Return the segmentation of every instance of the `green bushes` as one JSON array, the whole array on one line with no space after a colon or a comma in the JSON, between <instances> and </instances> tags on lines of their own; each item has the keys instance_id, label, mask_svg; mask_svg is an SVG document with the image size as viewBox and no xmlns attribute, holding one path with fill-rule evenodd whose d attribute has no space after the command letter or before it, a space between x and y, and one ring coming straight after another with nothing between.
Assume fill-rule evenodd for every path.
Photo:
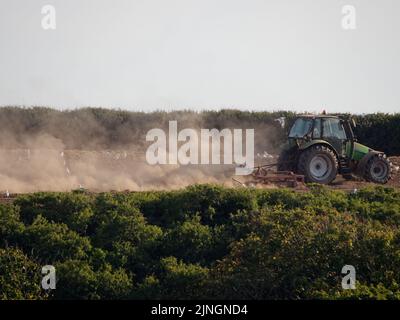
<instances>
[{"instance_id":1,"label":"green bushes","mask_svg":"<svg viewBox=\"0 0 400 320\"><path fill-rule=\"evenodd\" d=\"M8 299L229 299L400 299L400 240L399 221L400 192L394 189L379 187L360 190L356 193L332 191L320 186L312 186L308 193L298 193L288 190L228 189L213 185L196 185L177 191L88 194L82 192L62 193L39 193L20 197L11 205L0 205L0 298ZM47 293L40 288L40 267L49 264L56 266L57 289ZM357 290L343 290L341 269L345 265L353 265L357 273Z\"/></svg>"},{"instance_id":2,"label":"green bushes","mask_svg":"<svg viewBox=\"0 0 400 320\"><path fill-rule=\"evenodd\" d=\"M105 264L99 268L94 267L88 262L80 260L69 260L55 265L58 278L57 283L57 287L63 290L54 290L54 298L59 299L120 299L128 297L131 292L133 287L132 280L132 276L123 269L119 268L115 269L109 264Z\"/></svg>"},{"instance_id":3,"label":"green bushes","mask_svg":"<svg viewBox=\"0 0 400 320\"><path fill-rule=\"evenodd\" d=\"M47 297L47 293L42 290L40 285L41 281L40 272L41 268L36 262L30 259L20 250L16 248L6 248L4 249L0 248L0 300L23 299L44 299Z\"/></svg>"},{"instance_id":4,"label":"green bushes","mask_svg":"<svg viewBox=\"0 0 400 320\"><path fill-rule=\"evenodd\" d=\"M212 229L210 226L201 224L200 216L196 215L182 223L180 223L165 234L163 245L163 253L167 255L171 255L179 259L189 262L199 262L205 265L209 261L208 256L214 247Z\"/></svg>"},{"instance_id":5,"label":"green bushes","mask_svg":"<svg viewBox=\"0 0 400 320\"><path fill-rule=\"evenodd\" d=\"M244 238L233 243L230 253L215 267L213 276L214 294L228 298L267 299L271 298L286 299L301 299L320 298L323 291L325 298L331 298L342 291L340 269L347 264L353 265L357 271L357 280L364 285L381 285L385 288L396 287L400 279L397 271L400 265L398 246L396 239L400 233L395 229L372 221L362 222L352 213L343 214L336 212L325 214L316 214L300 209L286 211L278 209L272 212L263 209L252 220L259 225Z\"/></svg>"},{"instance_id":6,"label":"green bushes","mask_svg":"<svg viewBox=\"0 0 400 320\"><path fill-rule=\"evenodd\" d=\"M26 227L19 240L20 246L24 248L26 252L32 252L39 257L42 262L47 261L47 264L53 264L54 262L66 259L73 259L86 258L92 247L88 238L80 236L75 232L69 229L66 224L62 224L49 221L40 215L38 215L31 224Z\"/></svg>"},{"instance_id":7,"label":"green bushes","mask_svg":"<svg viewBox=\"0 0 400 320\"><path fill-rule=\"evenodd\" d=\"M34 201L32 201L32 195L23 196L18 199L17 204L20 208L21 218L26 223L32 223L33 219L39 214L45 218L55 222L65 223L71 230L84 234L88 226L90 219L93 214L92 209L85 194L77 192L72 193L38 193L34 195Z\"/></svg>"}]
</instances>

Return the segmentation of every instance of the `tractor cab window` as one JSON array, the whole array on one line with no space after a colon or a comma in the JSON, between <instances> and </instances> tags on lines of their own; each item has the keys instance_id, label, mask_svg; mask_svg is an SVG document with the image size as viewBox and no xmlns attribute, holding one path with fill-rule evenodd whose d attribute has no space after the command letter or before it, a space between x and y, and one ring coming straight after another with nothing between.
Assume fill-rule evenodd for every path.
<instances>
[{"instance_id":1,"label":"tractor cab window","mask_svg":"<svg viewBox=\"0 0 400 320\"><path fill-rule=\"evenodd\" d=\"M323 122L323 134L324 138L334 138L342 140L346 140L346 134L344 129L339 119L331 118L333 119L325 119Z\"/></svg>"},{"instance_id":2,"label":"tractor cab window","mask_svg":"<svg viewBox=\"0 0 400 320\"><path fill-rule=\"evenodd\" d=\"M295 122L290 131L289 136L289 137L294 138L302 138L307 134L310 132L312 125L312 119L302 118L298 118Z\"/></svg>"}]
</instances>

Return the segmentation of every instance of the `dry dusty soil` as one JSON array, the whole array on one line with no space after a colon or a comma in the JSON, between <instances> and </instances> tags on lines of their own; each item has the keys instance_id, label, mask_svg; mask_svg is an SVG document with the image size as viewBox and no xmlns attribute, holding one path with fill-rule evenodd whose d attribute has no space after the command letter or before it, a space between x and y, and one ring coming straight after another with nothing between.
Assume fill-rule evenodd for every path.
<instances>
[{"instance_id":1,"label":"dry dusty soil","mask_svg":"<svg viewBox=\"0 0 400 320\"><path fill-rule=\"evenodd\" d=\"M232 167L218 166L214 167L188 166L151 166L146 163L142 154L138 156L139 152L111 151L44 151L37 152L24 150L16 150L4 152L0 150L0 202L5 203L10 202L19 194L41 191L66 191L83 188L92 192L107 191L131 191L177 189L196 183L217 183L232 187L239 186L231 179L234 177ZM355 178L350 182L339 176L328 188L350 191L374 184ZM390 158L393 165L392 179L385 186L400 188L400 156ZM275 161L275 157L269 155L269 159L259 159L259 163ZM279 186L271 184L258 186L264 188L274 188ZM307 187L300 187L299 190L307 191Z\"/></svg>"}]
</instances>

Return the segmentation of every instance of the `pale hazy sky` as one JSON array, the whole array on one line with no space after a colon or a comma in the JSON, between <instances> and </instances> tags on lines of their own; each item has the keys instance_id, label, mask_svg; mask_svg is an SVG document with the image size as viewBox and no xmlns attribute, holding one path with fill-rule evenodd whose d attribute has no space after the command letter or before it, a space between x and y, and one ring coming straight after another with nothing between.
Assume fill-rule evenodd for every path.
<instances>
[{"instance_id":1,"label":"pale hazy sky","mask_svg":"<svg viewBox=\"0 0 400 320\"><path fill-rule=\"evenodd\" d=\"M65 108L88 106L116 107L130 110L236 108L258 110L276 110L281 109L318 111L324 108L330 111L363 113L380 111L400 113L400 0L394 0L124 0L0 0L0 105L41 105ZM41 25L42 16L41 7L48 3L56 8L57 29L45 31ZM357 29L351 31L342 29L342 7L348 4L356 7Z\"/></svg>"}]
</instances>

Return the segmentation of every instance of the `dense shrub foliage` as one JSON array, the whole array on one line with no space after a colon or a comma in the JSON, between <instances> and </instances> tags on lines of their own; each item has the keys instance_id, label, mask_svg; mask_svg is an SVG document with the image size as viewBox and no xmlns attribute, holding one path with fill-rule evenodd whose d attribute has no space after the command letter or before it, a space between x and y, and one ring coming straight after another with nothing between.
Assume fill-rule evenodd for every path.
<instances>
[{"instance_id":1,"label":"dense shrub foliage","mask_svg":"<svg viewBox=\"0 0 400 320\"><path fill-rule=\"evenodd\" d=\"M155 128L167 129L169 120L177 120L179 129L188 127L195 128L221 129L226 128L255 128L256 146L257 151L277 152L283 142L296 114L292 112L281 111L271 112L255 112L234 110L206 111L201 112L183 111L167 112L161 111L149 113L97 108L89 108L61 111L49 108L30 108L4 107L0 110L0 147L13 148L22 148L28 145L35 145L36 138L46 142L48 146L60 145L67 149L114 149L130 147L134 145L140 147L146 144L145 136L148 130ZM355 116L357 124L356 134L361 142L375 149L383 151L390 155L400 155L400 114L379 114L359 115ZM283 129L277 120L281 117L286 117L286 125Z\"/></svg>"},{"instance_id":2,"label":"dense shrub foliage","mask_svg":"<svg viewBox=\"0 0 400 320\"><path fill-rule=\"evenodd\" d=\"M83 192L59 193L38 193L19 197L12 205L0 205L0 299L11 299L252 299L400 299L400 190L380 187L360 190L355 193L328 190L319 186L312 186L311 192L299 193L288 190L228 189L213 185L195 185L178 191L88 194ZM45 265L55 265L58 286L52 292L41 289L41 268ZM341 269L345 265L353 265L357 273L356 290L343 290Z\"/></svg>"}]
</instances>

